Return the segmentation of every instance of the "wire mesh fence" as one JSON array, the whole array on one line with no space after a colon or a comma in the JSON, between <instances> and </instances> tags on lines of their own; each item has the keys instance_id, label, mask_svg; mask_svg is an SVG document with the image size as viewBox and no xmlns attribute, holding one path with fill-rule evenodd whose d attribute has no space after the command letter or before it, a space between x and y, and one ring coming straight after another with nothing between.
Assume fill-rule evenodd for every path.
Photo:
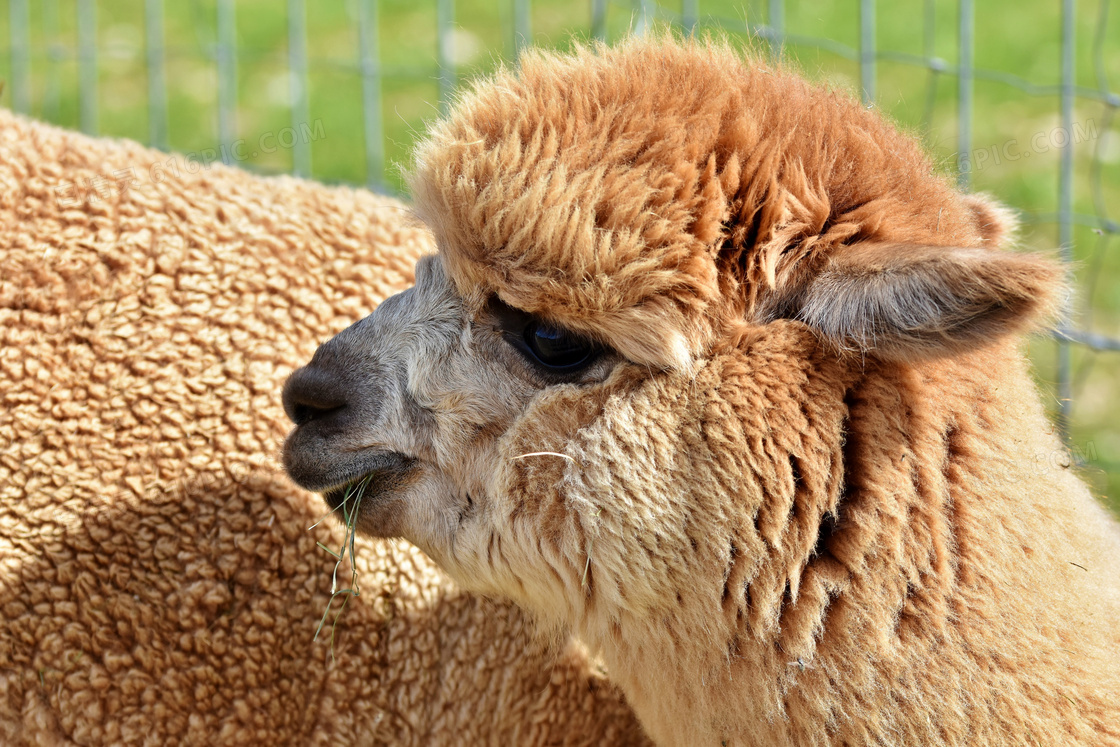
<instances>
[{"instance_id":1,"label":"wire mesh fence","mask_svg":"<svg viewBox=\"0 0 1120 747\"><path fill-rule=\"evenodd\" d=\"M1057 249L1075 269L1080 292L1048 343L1031 345L1043 386L1053 389L1056 419L1075 455L1099 471L1097 485L1120 510L1120 400L1114 383L1120 362L1120 267L1109 252L1120 226L1108 209L1120 196L1120 136L1114 128L1120 94L1109 81L1120 69L1120 24L1105 0L1084 13L1070 0L1058 4L992 2L978 12L972 0L928 0L901 9L871 0L850 0L825 13L814 4L769 0L759 2L599 0L577 5L561 0L426 0L351 0L308 7L304 0L38 0L6 0L6 13L0 13L0 38L9 40L0 68L5 106L90 133L130 136L158 148L188 152L184 168L205 168L216 161L400 193L399 167L425 121L445 111L463 80L483 74L530 43L569 47L575 39L611 39L672 24L686 34L716 31L753 47L758 53L786 59L827 83L853 87L868 106L877 106L923 138L938 161L964 189L983 188L1022 211L1025 245ZM1037 46L1040 65L1025 51L1001 58L995 44L1015 44ZM1016 130L1018 118L1036 123Z\"/></svg>"}]
</instances>

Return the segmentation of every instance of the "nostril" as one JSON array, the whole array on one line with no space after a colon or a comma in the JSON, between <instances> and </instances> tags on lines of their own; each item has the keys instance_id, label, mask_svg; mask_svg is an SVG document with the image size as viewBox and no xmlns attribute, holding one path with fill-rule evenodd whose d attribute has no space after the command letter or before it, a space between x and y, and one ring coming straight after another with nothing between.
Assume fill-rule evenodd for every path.
<instances>
[{"instance_id":1,"label":"nostril","mask_svg":"<svg viewBox=\"0 0 1120 747\"><path fill-rule=\"evenodd\" d=\"M347 404L341 383L337 378L320 369L305 366L291 375L285 384L282 396L283 406L288 417L298 426L324 418L345 408Z\"/></svg>"},{"instance_id":2,"label":"nostril","mask_svg":"<svg viewBox=\"0 0 1120 747\"><path fill-rule=\"evenodd\" d=\"M307 404L297 403L292 408L289 416L297 426L302 425L313 420L322 418L344 408L344 405L330 408L325 408Z\"/></svg>"}]
</instances>

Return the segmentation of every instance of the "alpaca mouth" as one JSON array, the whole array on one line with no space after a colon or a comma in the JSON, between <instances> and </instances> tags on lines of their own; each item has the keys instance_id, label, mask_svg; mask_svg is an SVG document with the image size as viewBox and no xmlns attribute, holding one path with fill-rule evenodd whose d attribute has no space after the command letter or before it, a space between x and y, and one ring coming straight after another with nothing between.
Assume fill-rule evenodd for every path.
<instances>
[{"instance_id":1,"label":"alpaca mouth","mask_svg":"<svg viewBox=\"0 0 1120 747\"><path fill-rule=\"evenodd\" d=\"M416 464L416 460L395 452L383 452L376 455L371 464L367 464L365 471L335 487L322 491L324 500L332 510L345 506L357 505L395 491L404 486L408 481L409 476Z\"/></svg>"}]
</instances>

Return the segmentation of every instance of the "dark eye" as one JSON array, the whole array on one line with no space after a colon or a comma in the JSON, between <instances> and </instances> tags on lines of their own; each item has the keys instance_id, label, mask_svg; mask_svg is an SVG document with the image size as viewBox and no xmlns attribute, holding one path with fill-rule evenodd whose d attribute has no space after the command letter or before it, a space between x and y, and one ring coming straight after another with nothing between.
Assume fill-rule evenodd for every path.
<instances>
[{"instance_id":1,"label":"dark eye","mask_svg":"<svg viewBox=\"0 0 1120 747\"><path fill-rule=\"evenodd\" d=\"M495 322L505 340L513 347L539 372L557 381L570 380L597 361L605 351L602 347L584 337L549 323L530 314L507 305L495 296L488 301L487 313Z\"/></svg>"},{"instance_id":2,"label":"dark eye","mask_svg":"<svg viewBox=\"0 0 1120 747\"><path fill-rule=\"evenodd\" d=\"M529 352L545 367L559 371L567 371L581 366L590 361L596 350L590 342L575 334L534 320L524 329L523 338Z\"/></svg>"}]
</instances>

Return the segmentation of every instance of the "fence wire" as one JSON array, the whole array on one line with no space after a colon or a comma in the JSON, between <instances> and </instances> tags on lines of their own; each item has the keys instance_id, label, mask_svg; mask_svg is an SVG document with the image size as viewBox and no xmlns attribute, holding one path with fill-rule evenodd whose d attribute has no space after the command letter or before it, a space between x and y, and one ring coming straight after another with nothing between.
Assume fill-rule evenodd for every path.
<instances>
[{"instance_id":1,"label":"fence wire","mask_svg":"<svg viewBox=\"0 0 1120 747\"><path fill-rule=\"evenodd\" d=\"M1092 49L1094 87L1076 84L1075 0L1061 0L1060 82L1042 85L1005 71L980 68L975 65L975 11L973 0L959 0L956 61L934 54L934 1L922 1L923 40L921 54L877 48L875 0L852 2L859 21L858 47L825 37L800 35L787 28L785 0L764 0L765 24L705 12L700 0L681 0L673 11L652 0L590 0L590 36L607 39L609 11L630 13L630 32L643 34L660 22L672 24L691 34L704 28L749 33L768 44L772 55L781 56L790 45L820 49L857 64L860 96L869 105L876 101L877 64L883 61L911 66L927 71L924 121L931 126L939 82L947 77L957 79L957 125L958 183L964 190L971 187L975 81L995 82L1028 97L1053 97L1066 134L1075 131L1074 110L1078 100L1102 105L1102 131L1109 133L1120 104L1120 94L1110 86L1105 60L1110 0L1099 0ZM95 0L72 0L77 45L60 42L61 0L41 0L39 10L43 45L33 47L30 0L8 0L9 105L18 112L32 112L32 68L41 69L40 117L58 121L61 92L60 62L78 62L78 123L83 132L99 134L99 3ZM383 82L390 76L424 79L431 73L421 62L411 69L388 69L382 62L380 12L378 0L352 0L356 5L357 54L354 59L310 60L305 0L287 0L287 61L289 116L292 129L306 128L311 120L308 66L321 65L350 72L360 80L367 187L388 192ZM1093 213L1074 211L1074 141L1070 136L1060 150L1057 210L1023 215L1027 223L1057 225L1061 257L1072 262L1075 226L1090 226L1098 236L1089 259L1089 287L1083 290L1091 311L1101 263L1120 227L1107 208L1102 178L1106 137L1097 138L1089 170ZM238 20L235 0L214 0L214 42L204 47L217 81L216 128L221 144L233 143L238 131ZM149 145L166 150L169 146L167 47L165 36L165 0L144 0L144 45ZM1120 340L1073 326L1068 308L1056 330L1059 426L1068 440L1075 387L1070 348L1076 344L1094 353L1120 351ZM437 30L436 67L440 111L445 111L460 81L455 54L456 0L426 0L435 5ZM514 53L533 39L531 0L502 0L510 5L509 23ZM293 144L292 172L303 177L312 175L311 143L297 139ZM228 148L222 148L222 160L231 161Z\"/></svg>"}]
</instances>

